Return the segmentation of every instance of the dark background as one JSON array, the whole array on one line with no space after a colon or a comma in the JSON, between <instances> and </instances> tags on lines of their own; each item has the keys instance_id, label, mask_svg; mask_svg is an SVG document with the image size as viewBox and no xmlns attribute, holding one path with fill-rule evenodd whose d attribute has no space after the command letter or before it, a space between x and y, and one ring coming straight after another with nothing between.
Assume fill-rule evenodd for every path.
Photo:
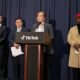
<instances>
[{"instance_id":1,"label":"dark background","mask_svg":"<svg viewBox=\"0 0 80 80\"><path fill-rule=\"evenodd\" d=\"M71 25L72 27L75 24L74 15L78 12L80 11L80 0L0 0L0 15L4 16L5 18L6 16L6 23L7 27L11 28L12 30L14 26L14 22L15 18L20 17L24 19L26 24L26 28L30 29L35 22L35 17L37 12L41 10L45 11L47 15L47 21L51 23L53 26L55 32L55 36L54 45L55 53L52 58L51 63L52 61L52 71L53 79L51 80L73 80L73 74L72 70L68 67L69 49L69 45L68 47L66 39L67 38L67 34Z\"/></svg>"}]
</instances>

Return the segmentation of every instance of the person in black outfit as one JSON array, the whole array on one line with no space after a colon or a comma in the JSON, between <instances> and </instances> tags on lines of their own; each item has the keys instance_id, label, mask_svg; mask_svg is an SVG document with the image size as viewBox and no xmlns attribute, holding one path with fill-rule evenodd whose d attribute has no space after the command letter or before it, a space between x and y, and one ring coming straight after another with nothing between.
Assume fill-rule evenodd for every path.
<instances>
[{"instance_id":1,"label":"person in black outfit","mask_svg":"<svg viewBox=\"0 0 80 80\"><path fill-rule=\"evenodd\" d=\"M16 57L12 55L12 51L11 53L11 57L13 69L13 76L15 77L12 77L12 80L24 80L24 55L25 54L23 54L16 56ZM15 47L16 49L20 48L18 47L21 46L21 49L23 53L24 53L24 45L23 44L19 44L15 42L15 33L18 32L25 32L26 30L23 25L23 20L21 18L17 18L15 22L16 27L12 30L9 36L9 40L10 46L9 44L10 48L11 51L11 47ZM9 70L8 69L8 71L9 71ZM11 79L10 78L10 80L11 80Z\"/></svg>"},{"instance_id":2,"label":"person in black outfit","mask_svg":"<svg viewBox=\"0 0 80 80\"><path fill-rule=\"evenodd\" d=\"M6 28L4 24L3 23L3 16L0 16L0 80L2 80L3 76L3 68L4 62L5 54L4 50L5 52L5 48L6 36Z\"/></svg>"}]
</instances>

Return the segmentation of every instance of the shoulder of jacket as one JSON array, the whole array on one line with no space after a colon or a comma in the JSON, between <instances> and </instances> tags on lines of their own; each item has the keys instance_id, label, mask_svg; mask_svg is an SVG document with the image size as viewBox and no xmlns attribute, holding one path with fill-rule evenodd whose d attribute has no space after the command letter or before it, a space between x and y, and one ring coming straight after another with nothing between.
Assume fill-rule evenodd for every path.
<instances>
[{"instance_id":1,"label":"shoulder of jacket","mask_svg":"<svg viewBox=\"0 0 80 80\"><path fill-rule=\"evenodd\" d=\"M44 24L47 26L53 26L51 24L47 23Z\"/></svg>"},{"instance_id":2,"label":"shoulder of jacket","mask_svg":"<svg viewBox=\"0 0 80 80\"><path fill-rule=\"evenodd\" d=\"M37 25L38 24L34 24L33 27L36 27Z\"/></svg>"},{"instance_id":3,"label":"shoulder of jacket","mask_svg":"<svg viewBox=\"0 0 80 80\"><path fill-rule=\"evenodd\" d=\"M70 30L75 30L77 26L78 25L75 25L71 27Z\"/></svg>"}]
</instances>

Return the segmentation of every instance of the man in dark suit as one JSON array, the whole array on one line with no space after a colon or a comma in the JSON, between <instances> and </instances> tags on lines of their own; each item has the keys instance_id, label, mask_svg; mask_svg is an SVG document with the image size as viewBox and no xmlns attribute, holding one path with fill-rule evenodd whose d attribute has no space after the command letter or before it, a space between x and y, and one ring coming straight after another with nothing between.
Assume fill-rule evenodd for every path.
<instances>
[{"instance_id":1,"label":"man in dark suit","mask_svg":"<svg viewBox=\"0 0 80 80\"><path fill-rule=\"evenodd\" d=\"M43 80L50 80L50 78L49 73L51 76L51 71L50 67L51 67L50 63L50 59L49 58L51 57L48 57L52 54L54 54L53 46L54 32L51 24L46 23L46 16L45 12L41 11L37 13L37 18L36 16L37 23L34 25L33 26L31 30L31 31L36 32L48 32L49 36L50 36L52 41L50 42L49 46L45 46L44 49L44 72L45 72L44 74L45 76L44 75L45 79Z\"/></svg>"},{"instance_id":2,"label":"man in dark suit","mask_svg":"<svg viewBox=\"0 0 80 80\"><path fill-rule=\"evenodd\" d=\"M14 78L13 76L14 79L12 80L23 80L24 72L24 54L22 54L17 56L16 57L11 54L12 56L12 62L13 70L13 74ZM24 53L24 45L22 44L17 44L15 41L15 33L18 32L25 32L26 30L23 25L23 20L21 18L17 18L15 22L16 27L11 31L9 38L10 46L10 51L11 49L11 47L15 47L16 49L20 48L18 47L21 46L21 51ZM12 53L13 52L11 52L11 53Z\"/></svg>"},{"instance_id":3,"label":"man in dark suit","mask_svg":"<svg viewBox=\"0 0 80 80\"><path fill-rule=\"evenodd\" d=\"M6 28L3 23L3 18L4 17L0 16L0 80L2 80L3 75L3 71L4 59L5 58L4 55L5 55L4 52L6 39Z\"/></svg>"}]
</instances>

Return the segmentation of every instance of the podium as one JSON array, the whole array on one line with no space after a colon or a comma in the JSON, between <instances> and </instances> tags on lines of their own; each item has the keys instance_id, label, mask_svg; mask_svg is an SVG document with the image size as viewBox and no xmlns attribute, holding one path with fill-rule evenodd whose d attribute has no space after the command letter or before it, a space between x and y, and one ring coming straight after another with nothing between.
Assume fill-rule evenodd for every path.
<instances>
[{"instance_id":1,"label":"podium","mask_svg":"<svg viewBox=\"0 0 80 80\"><path fill-rule=\"evenodd\" d=\"M25 49L24 53L25 51L24 58L24 80L44 80L44 45L48 45L51 41L51 39L48 33L42 32L36 32L38 33L34 32L17 32L16 34L15 41L16 43L20 43L25 45L25 47L24 51Z\"/></svg>"}]
</instances>

